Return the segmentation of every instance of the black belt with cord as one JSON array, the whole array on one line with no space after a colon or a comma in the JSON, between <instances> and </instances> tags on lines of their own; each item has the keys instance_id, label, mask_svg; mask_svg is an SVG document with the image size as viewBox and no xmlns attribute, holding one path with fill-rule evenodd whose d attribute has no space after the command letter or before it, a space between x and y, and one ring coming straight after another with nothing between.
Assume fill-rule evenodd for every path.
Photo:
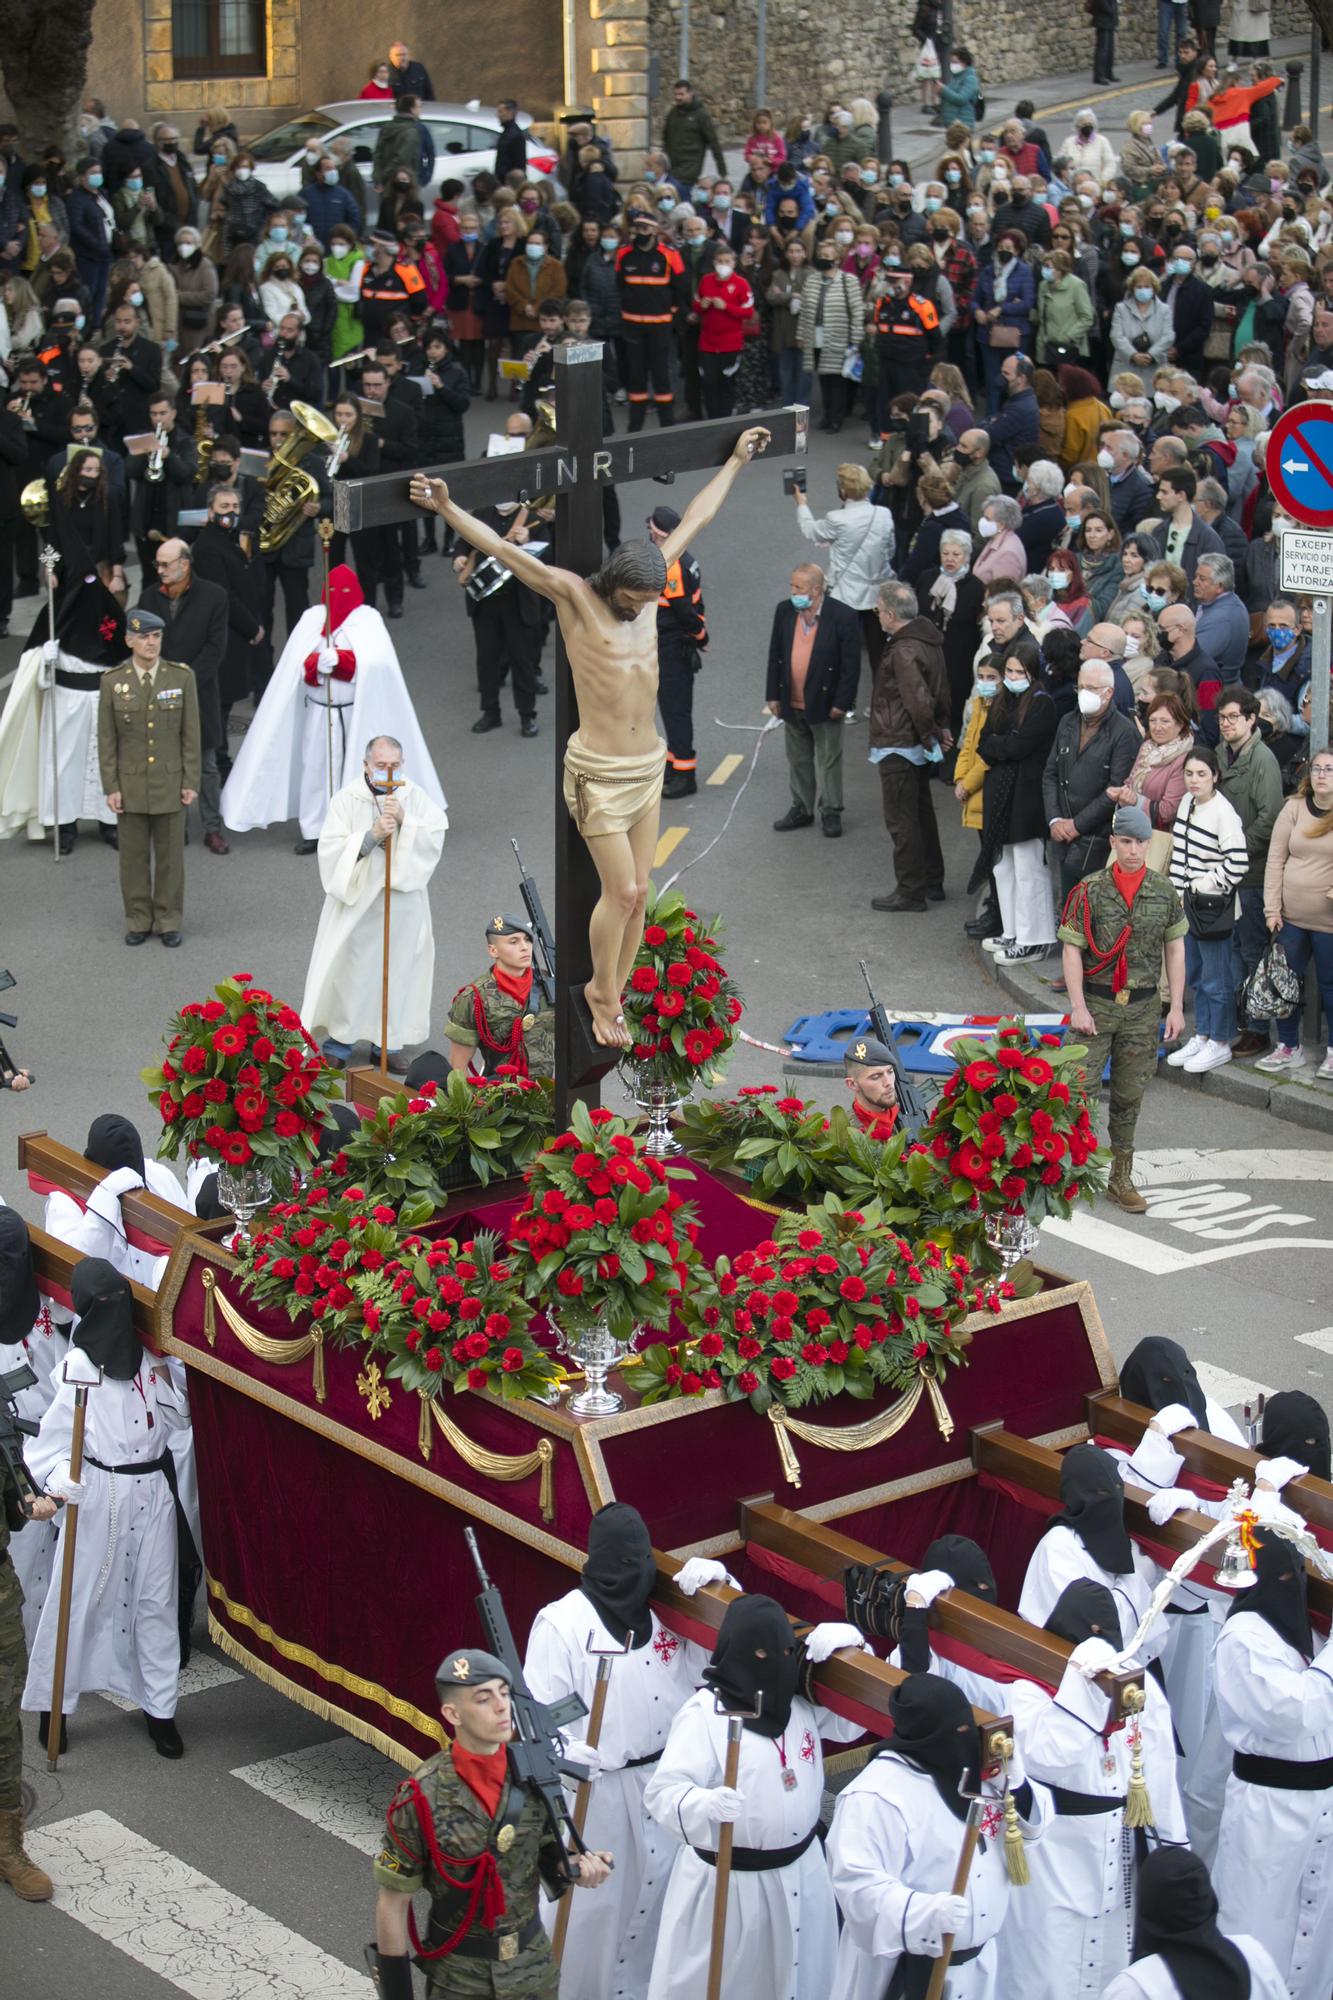
<instances>
[{"instance_id":1,"label":"black belt with cord","mask_svg":"<svg viewBox=\"0 0 1333 2000\"><path fill-rule=\"evenodd\" d=\"M802 1857L818 1837L819 1828L817 1822L802 1840L784 1849L773 1850L733 1847L730 1862L732 1870L738 1872L764 1872L780 1870ZM715 1851L696 1849L692 1851L709 1866L715 1866L718 1858Z\"/></svg>"},{"instance_id":2,"label":"black belt with cord","mask_svg":"<svg viewBox=\"0 0 1333 2000\"><path fill-rule=\"evenodd\" d=\"M54 682L56 686L78 692L99 693L102 671L91 674L80 674L58 667L54 671Z\"/></svg>"},{"instance_id":3,"label":"black belt with cord","mask_svg":"<svg viewBox=\"0 0 1333 2000\"><path fill-rule=\"evenodd\" d=\"M172 1477L167 1468L172 1464L170 1451L153 1460L119 1465L108 1465L98 1459L90 1453L84 1452L84 1463L112 1475L121 1476L142 1476L161 1471L172 1482Z\"/></svg>"},{"instance_id":4,"label":"black belt with cord","mask_svg":"<svg viewBox=\"0 0 1333 2000\"><path fill-rule=\"evenodd\" d=\"M1076 1817L1105 1815L1122 1809L1126 1803L1124 1795L1092 1795L1049 1784L1047 1788L1051 1796L1058 1815Z\"/></svg>"},{"instance_id":5,"label":"black belt with cord","mask_svg":"<svg viewBox=\"0 0 1333 2000\"><path fill-rule=\"evenodd\" d=\"M1232 1768L1234 1776L1246 1782L1270 1788L1297 1791L1315 1791L1333 1788L1333 1758L1298 1762L1250 1753L1234 1752Z\"/></svg>"}]
</instances>

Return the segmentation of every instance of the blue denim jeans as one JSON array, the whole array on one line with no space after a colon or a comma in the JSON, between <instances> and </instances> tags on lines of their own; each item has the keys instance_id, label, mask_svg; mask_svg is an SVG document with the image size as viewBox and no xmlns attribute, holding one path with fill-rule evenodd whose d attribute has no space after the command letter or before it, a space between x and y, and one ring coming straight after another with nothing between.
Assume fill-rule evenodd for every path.
<instances>
[{"instance_id":1,"label":"blue denim jeans","mask_svg":"<svg viewBox=\"0 0 1333 2000\"><path fill-rule=\"evenodd\" d=\"M1231 971L1231 938L1203 939L1187 934L1185 940L1186 978L1194 999L1195 1031L1211 1040L1230 1043L1237 1035L1235 987Z\"/></svg>"},{"instance_id":2,"label":"blue denim jeans","mask_svg":"<svg viewBox=\"0 0 1333 2000\"><path fill-rule=\"evenodd\" d=\"M1279 936L1286 958L1293 972L1303 979L1312 956L1326 1024L1327 1046L1333 1047L1333 932L1314 932L1284 921ZM1298 1003L1292 1014L1280 1021L1278 1030L1280 1043L1290 1048L1301 1045L1303 1005Z\"/></svg>"},{"instance_id":3,"label":"blue denim jeans","mask_svg":"<svg viewBox=\"0 0 1333 2000\"><path fill-rule=\"evenodd\" d=\"M1237 990L1259 963L1267 946L1270 936L1263 911L1263 892L1260 886L1243 886L1239 891L1240 913L1230 939L1231 972L1233 984ZM1242 1019L1241 1027L1268 1037L1268 1022Z\"/></svg>"},{"instance_id":4,"label":"blue denim jeans","mask_svg":"<svg viewBox=\"0 0 1333 2000\"><path fill-rule=\"evenodd\" d=\"M776 354L778 394L782 406L801 403L808 404L810 400L811 386L811 375L803 367L802 350L798 347L780 349Z\"/></svg>"},{"instance_id":5,"label":"blue denim jeans","mask_svg":"<svg viewBox=\"0 0 1333 2000\"><path fill-rule=\"evenodd\" d=\"M1157 64L1159 68L1168 65L1172 28L1174 22L1175 43L1178 56L1181 38L1188 30L1188 8L1184 0L1157 0Z\"/></svg>"}]
</instances>

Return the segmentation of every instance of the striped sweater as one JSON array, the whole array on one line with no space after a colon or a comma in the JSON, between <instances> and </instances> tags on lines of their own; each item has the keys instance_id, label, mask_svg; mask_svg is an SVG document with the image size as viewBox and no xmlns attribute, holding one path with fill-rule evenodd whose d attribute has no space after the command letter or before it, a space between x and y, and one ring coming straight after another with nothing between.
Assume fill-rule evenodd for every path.
<instances>
[{"instance_id":1,"label":"striped sweater","mask_svg":"<svg viewBox=\"0 0 1333 2000\"><path fill-rule=\"evenodd\" d=\"M1225 887L1239 887L1249 866L1244 827L1233 805L1216 790L1211 798L1202 802L1188 794L1182 799L1172 826L1172 847L1168 873L1173 885L1182 896L1188 886L1215 894Z\"/></svg>"}]
</instances>

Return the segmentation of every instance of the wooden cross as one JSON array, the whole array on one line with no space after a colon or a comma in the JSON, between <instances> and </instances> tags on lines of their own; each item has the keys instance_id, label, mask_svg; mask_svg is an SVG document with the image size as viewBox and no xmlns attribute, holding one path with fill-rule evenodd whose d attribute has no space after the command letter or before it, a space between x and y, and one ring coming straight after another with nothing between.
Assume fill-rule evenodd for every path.
<instances>
[{"instance_id":1,"label":"wooden cross","mask_svg":"<svg viewBox=\"0 0 1333 2000\"><path fill-rule=\"evenodd\" d=\"M557 348L554 355L556 443L517 455L421 468L428 476L446 479L452 500L469 512L501 502L555 497L555 562L585 577L601 567L603 547L602 488L607 485L718 468L728 460L742 432L757 421L771 432L770 456L806 450L809 411L800 407L602 438L603 368L600 341ZM593 1039L583 989L592 972L587 926L599 893L596 869L565 808L560 780L566 743L578 724L577 702L565 652L557 631L554 867L557 939L556 1052L556 1119L565 1124L574 1098L595 1104L600 1080L617 1058ZM338 530L348 533L418 518L421 512L408 500L408 472L334 483L334 517Z\"/></svg>"}]
</instances>

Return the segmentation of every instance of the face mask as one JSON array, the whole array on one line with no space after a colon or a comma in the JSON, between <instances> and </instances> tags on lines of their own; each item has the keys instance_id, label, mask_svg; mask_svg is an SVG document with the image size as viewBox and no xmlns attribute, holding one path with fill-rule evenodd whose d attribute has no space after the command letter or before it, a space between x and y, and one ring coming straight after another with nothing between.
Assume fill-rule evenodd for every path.
<instances>
[{"instance_id":1,"label":"face mask","mask_svg":"<svg viewBox=\"0 0 1333 2000\"><path fill-rule=\"evenodd\" d=\"M1145 305L1150 302L1153 296L1151 288L1145 287L1136 287L1134 291L1134 297L1137 302Z\"/></svg>"},{"instance_id":2,"label":"face mask","mask_svg":"<svg viewBox=\"0 0 1333 2000\"><path fill-rule=\"evenodd\" d=\"M525 246L525 254L527 258L535 262L541 262L545 257L546 253L545 246L539 243L535 244L530 243Z\"/></svg>"},{"instance_id":3,"label":"face mask","mask_svg":"<svg viewBox=\"0 0 1333 2000\"><path fill-rule=\"evenodd\" d=\"M888 253L883 261L888 269L896 269L901 268L901 256L896 253Z\"/></svg>"},{"instance_id":4,"label":"face mask","mask_svg":"<svg viewBox=\"0 0 1333 2000\"><path fill-rule=\"evenodd\" d=\"M301 268L302 274L307 277L313 277L320 274L321 268L318 262L310 262L302 264Z\"/></svg>"},{"instance_id":5,"label":"face mask","mask_svg":"<svg viewBox=\"0 0 1333 2000\"><path fill-rule=\"evenodd\" d=\"M896 189L901 188L904 183L904 178L901 173L895 172L889 174L888 183L891 188Z\"/></svg>"},{"instance_id":6,"label":"face mask","mask_svg":"<svg viewBox=\"0 0 1333 2000\"><path fill-rule=\"evenodd\" d=\"M38 182L31 185L30 191L33 197L39 200L43 199L46 195L47 190L45 182Z\"/></svg>"},{"instance_id":7,"label":"face mask","mask_svg":"<svg viewBox=\"0 0 1333 2000\"><path fill-rule=\"evenodd\" d=\"M1133 633L1126 633L1125 641L1124 658L1136 657L1140 651L1140 644L1138 636Z\"/></svg>"},{"instance_id":8,"label":"face mask","mask_svg":"<svg viewBox=\"0 0 1333 2000\"><path fill-rule=\"evenodd\" d=\"M1270 192L1275 195L1280 194L1284 183L1279 179L1270 177Z\"/></svg>"},{"instance_id":9,"label":"face mask","mask_svg":"<svg viewBox=\"0 0 1333 2000\"><path fill-rule=\"evenodd\" d=\"M1148 589L1145 596L1145 601L1154 614L1158 614L1165 608L1167 601L1167 593Z\"/></svg>"},{"instance_id":10,"label":"face mask","mask_svg":"<svg viewBox=\"0 0 1333 2000\"><path fill-rule=\"evenodd\" d=\"M1113 391L1108 399L1111 407L1117 411L1124 407L1126 399L1121 391ZM1098 462L1100 465L1102 461L1099 454Z\"/></svg>"},{"instance_id":11,"label":"face mask","mask_svg":"<svg viewBox=\"0 0 1333 2000\"><path fill-rule=\"evenodd\" d=\"M714 274L720 280L724 281L730 278L735 268L734 264L718 262L714 267Z\"/></svg>"},{"instance_id":12,"label":"face mask","mask_svg":"<svg viewBox=\"0 0 1333 2000\"><path fill-rule=\"evenodd\" d=\"M1265 627L1265 635L1271 647L1278 652L1284 651L1295 644L1297 635L1285 628L1275 628Z\"/></svg>"},{"instance_id":13,"label":"face mask","mask_svg":"<svg viewBox=\"0 0 1333 2000\"><path fill-rule=\"evenodd\" d=\"M190 260L199 255L200 251L198 244L188 243L179 246L179 254L182 259Z\"/></svg>"},{"instance_id":14,"label":"face mask","mask_svg":"<svg viewBox=\"0 0 1333 2000\"><path fill-rule=\"evenodd\" d=\"M657 206L665 213L669 213L676 205L675 199L670 193L658 198Z\"/></svg>"},{"instance_id":15,"label":"face mask","mask_svg":"<svg viewBox=\"0 0 1333 2000\"><path fill-rule=\"evenodd\" d=\"M997 252L997 259L1002 263L1007 263L1013 260L1014 256L1014 252L1011 247L1006 246L1001 248Z\"/></svg>"},{"instance_id":16,"label":"face mask","mask_svg":"<svg viewBox=\"0 0 1333 2000\"><path fill-rule=\"evenodd\" d=\"M228 513L212 517L216 525L229 530L235 528L238 517L234 514Z\"/></svg>"},{"instance_id":17,"label":"face mask","mask_svg":"<svg viewBox=\"0 0 1333 2000\"><path fill-rule=\"evenodd\" d=\"M1086 212L1091 212L1095 204L1093 196L1086 194L1080 194L1077 198L1082 209Z\"/></svg>"},{"instance_id":18,"label":"face mask","mask_svg":"<svg viewBox=\"0 0 1333 2000\"><path fill-rule=\"evenodd\" d=\"M833 217L841 213L839 204L835 201L829 201L825 203L824 210L826 216Z\"/></svg>"},{"instance_id":19,"label":"face mask","mask_svg":"<svg viewBox=\"0 0 1333 2000\"><path fill-rule=\"evenodd\" d=\"M227 159L227 155L220 153L214 153L211 157L211 163L215 166L222 166L226 164Z\"/></svg>"},{"instance_id":20,"label":"face mask","mask_svg":"<svg viewBox=\"0 0 1333 2000\"><path fill-rule=\"evenodd\" d=\"M252 174L252 170L248 167L239 167L235 169L234 176L236 180L243 182L248 182Z\"/></svg>"},{"instance_id":21,"label":"face mask","mask_svg":"<svg viewBox=\"0 0 1333 2000\"><path fill-rule=\"evenodd\" d=\"M963 65L955 62L950 62L949 67L951 74L958 75L962 73L963 69Z\"/></svg>"},{"instance_id":22,"label":"face mask","mask_svg":"<svg viewBox=\"0 0 1333 2000\"><path fill-rule=\"evenodd\" d=\"M142 178L135 177L125 182L126 189L130 192L136 194L142 190L143 184ZM101 175L94 177L89 175L89 186L97 186L103 184Z\"/></svg>"},{"instance_id":23,"label":"face mask","mask_svg":"<svg viewBox=\"0 0 1333 2000\"><path fill-rule=\"evenodd\" d=\"M927 197L924 203L925 210L929 213L936 213L943 205L942 200L937 197Z\"/></svg>"},{"instance_id":24,"label":"face mask","mask_svg":"<svg viewBox=\"0 0 1333 2000\"><path fill-rule=\"evenodd\" d=\"M619 240L617 236L605 235L600 238L601 248L607 252L612 252L619 247ZM475 233L464 236L463 240L467 242L475 242L477 238ZM689 242L693 243L699 239L689 238Z\"/></svg>"},{"instance_id":25,"label":"face mask","mask_svg":"<svg viewBox=\"0 0 1333 2000\"><path fill-rule=\"evenodd\" d=\"M845 246L850 246L854 240L851 232L839 231L835 233L835 241L839 244Z\"/></svg>"},{"instance_id":26,"label":"face mask","mask_svg":"<svg viewBox=\"0 0 1333 2000\"><path fill-rule=\"evenodd\" d=\"M980 152L979 158L983 164L989 165L993 164L996 158L996 154L994 149L983 148Z\"/></svg>"},{"instance_id":27,"label":"face mask","mask_svg":"<svg viewBox=\"0 0 1333 2000\"><path fill-rule=\"evenodd\" d=\"M994 697L998 691L998 683L991 681L983 682L979 681L974 684L974 693L985 701Z\"/></svg>"},{"instance_id":28,"label":"face mask","mask_svg":"<svg viewBox=\"0 0 1333 2000\"><path fill-rule=\"evenodd\" d=\"M143 306L144 300L144 296L141 290L134 290L127 295L129 303L137 308Z\"/></svg>"},{"instance_id":29,"label":"face mask","mask_svg":"<svg viewBox=\"0 0 1333 2000\"><path fill-rule=\"evenodd\" d=\"M1086 716L1091 716L1096 714L1100 711L1102 703L1102 696L1100 692L1090 689L1078 689L1077 702L1080 713Z\"/></svg>"},{"instance_id":30,"label":"face mask","mask_svg":"<svg viewBox=\"0 0 1333 2000\"><path fill-rule=\"evenodd\" d=\"M1041 276L1044 281L1049 283L1055 278L1055 272L1053 266L1043 266L1041 270Z\"/></svg>"},{"instance_id":31,"label":"face mask","mask_svg":"<svg viewBox=\"0 0 1333 2000\"><path fill-rule=\"evenodd\" d=\"M655 171L649 170L645 170L642 176L643 181L649 185L656 185L659 179L659 175Z\"/></svg>"},{"instance_id":32,"label":"face mask","mask_svg":"<svg viewBox=\"0 0 1333 2000\"><path fill-rule=\"evenodd\" d=\"M339 181L339 170L335 169L329 169L322 172L321 178L326 186L330 186L337 185Z\"/></svg>"},{"instance_id":33,"label":"face mask","mask_svg":"<svg viewBox=\"0 0 1333 2000\"><path fill-rule=\"evenodd\" d=\"M979 522L978 533L987 540L1000 532L999 524L987 517Z\"/></svg>"},{"instance_id":34,"label":"face mask","mask_svg":"<svg viewBox=\"0 0 1333 2000\"><path fill-rule=\"evenodd\" d=\"M1074 533L1082 528L1082 514L1066 512L1065 517L1066 526Z\"/></svg>"},{"instance_id":35,"label":"face mask","mask_svg":"<svg viewBox=\"0 0 1333 2000\"><path fill-rule=\"evenodd\" d=\"M961 172L957 169L950 169L946 171L945 180L951 186L958 186L961 182Z\"/></svg>"},{"instance_id":36,"label":"face mask","mask_svg":"<svg viewBox=\"0 0 1333 2000\"><path fill-rule=\"evenodd\" d=\"M713 204L714 208L724 213L730 209L731 205L731 197L728 195L718 195L714 197Z\"/></svg>"},{"instance_id":37,"label":"face mask","mask_svg":"<svg viewBox=\"0 0 1333 2000\"><path fill-rule=\"evenodd\" d=\"M1179 277L1188 277L1192 268L1189 259L1179 258L1172 259L1171 268L1173 274Z\"/></svg>"},{"instance_id":38,"label":"face mask","mask_svg":"<svg viewBox=\"0 0 1333 2000\"><path fill-rule=\"evenodd\" d=\"M818 259L818 270L827 277L834 269L833 259L825 258Z\"/></svg>"},{"instance_id":39,"label":"face mask","mask_svg":"<svg viewBox=\"0 0 1333 2000\"><path fill-rule=\"evenodd\" d=\"M1026 676L1020 677L1013 677L1006 675L1004 681L1004 685L1007 691L1016 696L1022 696L1030 686L1030 681Z\"/></svg>"},{"instance_id":40,"label":"face mask","mask_svg":"<svg viewBox=\"0 0 1333 2000\"><path fill-rule=\"evenodd\" d=\"M808 593L792 593L790 600L794 608L801 610L809 608L811 600Z\"/></svg>"},{"instance_id":41,"label":"face mask","mask_svg":"<svg viewBox=\"0 0 1333 2000\"><path fill-rule=\"evenodd\" d=\"M1215 251L1200 253L1200 262L1204 268L1211 269L1219 263L1219 254Z\"/></svg>"},{"instance_id":42,"label":"face mask","mask_svg":"<svg viewBox=\"0 0 1333 2000\"><path fill-rule=\"evenodd\" d=\"M1164 391L1156 391L1153 397L1154 405L1159 409L1165 412L1170 412L1179 406L1179 400Z\"/></svg>"},{"instance_id":43,"label":"face mask","mask_svg":"<svg viewBox=\"0 0 1333 2000\"><path fill-rule=\"evenodd\" d=\"M1234 246L1236 239L1232 232L1223 232L1221 239L1222 245L1225 250L1229 250Z\"/></svg>"},{"instance_id":44,"label":"face mask","mask_svg":"<svg viewBox=\"0 0 1333 2000\"><path fill-rule=\"evenodd\" d=\"M269 232L270 242L283 243L287 241L289 232L285 226L278 225L271 228Z\"/></svg>"},{"instance_id":45,"label":"face mask","mask_svg":"<svg viewBox=\"0 0 1333 2000\"><path fill-rule=\"evenodd\" d=\"M948 228L942 226L931 229L931 234L932 240L938 243L943 243L948 241L950 236L950 232Z\"/></svg>"},{"instance_id":46,"label":"face mask","mask_svg":"<svg viewBox=\"0 0 1333 2000\"><path fill-rule=\"evenodd\" d=\"M371 790L377 792L383 792L388 790L390 782L390 770L386 767L377 767L368 774L368 780ZM401 776L401 766L398 772Z\"/></svg>"}]
</instances>

